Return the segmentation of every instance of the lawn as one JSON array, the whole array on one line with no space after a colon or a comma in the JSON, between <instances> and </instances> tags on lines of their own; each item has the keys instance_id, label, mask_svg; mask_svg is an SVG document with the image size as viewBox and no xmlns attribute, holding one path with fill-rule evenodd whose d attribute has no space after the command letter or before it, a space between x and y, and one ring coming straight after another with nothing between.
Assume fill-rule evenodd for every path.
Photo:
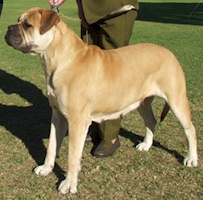
<instances>
[{"instance_id":1,"label":"lawn","mask_svg":"<svg viewBox=\"0 0 203 200\"><path fill-rule=\"evenodd\" d=\"M64 172L67 168L68 137L66 137L60 152L60 156L56 161L56 166L53 173L46 177L37 177L32 171L37 165L43 163L48 142L51 111L47 100L44 76L39 57L24 54L13 49L5 43L4 36L7 30L7 26L16 23L18 16L31 7L38 6L50 9L46 0L5 0L3 12L0 21L0 53L1 57L0 74L0 199L33 200L79 199L98 200L96 199L107 200L113 199L117 200L172 200L176 199L187 200L199 200L203 199L203 107L203 42L202 38L203 32L203 2L190 0L180 1L140 1L139 17L134 26L131 44L147 42L156 43L167 47L176 55L182 66L186 76L188 96L192 112L192 118L197 131L198 143L199 164L198 168L187 168L182 165L183 158L186 154L187 142L182 128L171 111L163 122L157 125L153 146L149 152L139 152L134 148L143 138L144 134L144 126L139 114L135 111L124 117L122 124L120 135L121 146L111 158L99 159L90 155L92 144L86 145L83 152L82 169L78 181L78 193L74 195L58 196L57 186L64 178ZM74 1L67 1L60 9L61 13L77 19L77 10ZM159 119L163 104L163 100L157 99L153 102L156 118ZM78 35L80 26L78 21L62 16Z\"/></svg>"}]
</instances>

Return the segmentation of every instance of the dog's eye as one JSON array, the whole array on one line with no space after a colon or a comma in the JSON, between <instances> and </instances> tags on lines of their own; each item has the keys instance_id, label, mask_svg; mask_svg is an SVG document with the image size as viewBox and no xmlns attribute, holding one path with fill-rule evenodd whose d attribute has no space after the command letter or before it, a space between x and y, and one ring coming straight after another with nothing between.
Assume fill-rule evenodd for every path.
<instances>
[{"instance_id":1,"label":"dog's eye","mask_svg":"<svg viewBox=\"0 0 203 200\"><path fill-rule=\"evenodd\" d=\"M23 23L23 24L25 28L29 28L33 26L25 19Z\"/></svg>"}]
</instances>

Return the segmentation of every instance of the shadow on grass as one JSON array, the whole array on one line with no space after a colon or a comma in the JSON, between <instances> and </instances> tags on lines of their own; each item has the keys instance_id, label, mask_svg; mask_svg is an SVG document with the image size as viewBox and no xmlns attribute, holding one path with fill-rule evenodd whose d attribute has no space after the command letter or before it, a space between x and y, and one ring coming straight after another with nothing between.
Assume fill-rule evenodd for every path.
<instances>
[{"instance_id":1,"label":"shadow on grass","mask_svg":"<svg viewBox=\"0 0 203 200\"><path fill-rule=\"evenodd\" d=\"M182 24L199 25L203 25L203 3L160 3L140 2L140 9L138 15L138 20L144 21L159 22L163 23Z\"/></svg>"},{"instance_id":2,"label":"shadow on grass","mask_svg":"<svg viewBox=\"0 0 203 200\"><path fill-rule=\"evenodd\" d=\"M17 137L24 143L30 154L36 162L38 166L43 163L46 153L46 148L43 143L43 139L49 137L49 133L51 114L51 110L49 106L48 99L43 95L41 90L34 85L29 82L23 80L0 69L0 89L9 95L14 94L18 95L29 102L28 105L22 106L13 105L9 101L7 105L0 104L0 125L4 126L7 130ZM64 174L63 170L56 164L54 172L60 181L64 179L63 173Z\"/></svg>"},{"instance_id":3,"label":"shadow on grass","mask_svg":"<svg viewBox=\"0 0 203 200\"><path fill-rule=\"evenodd\" d=\"M136 147L139 143L143 141L144 137L138 135L128 131L124 129L121 129L120 134L120 136L130 139L133 144L134 142L134 147ZM178 162L182 164L184 159L184 157L180 155L177 151L169 149L162 145L158 142L154 140L153 142L153 146L157 148L161 149L171 154L176 158Z\"/></svg>"}]
</instances>

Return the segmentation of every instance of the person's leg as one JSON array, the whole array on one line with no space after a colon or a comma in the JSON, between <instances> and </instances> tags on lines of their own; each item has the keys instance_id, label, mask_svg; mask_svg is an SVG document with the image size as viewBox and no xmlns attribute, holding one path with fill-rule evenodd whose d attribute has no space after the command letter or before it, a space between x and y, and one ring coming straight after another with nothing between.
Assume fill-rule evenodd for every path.
<instances>
[{"instance_id":1,"label":"person's leg","mask_svg":"<svg viewBox=\"0 0 203 200\"><path fill-rule=\"evenodd\" d=\"M129 43L133 28L133 26L135 19L137 15L137 12L133 11L131 11L127 13L115 18L108 20L103 24L99 27L101 27L101 38L102 44L100 44L101 48L106 49L112 49L128 45ZM101 138L102 140L94 152L93 155L97 157L105 157L113 155L113 154L120 145L118 134L119 135L121 120L122 119L118 119L114 120L111 120L99 125L99 127L101 131Z\"/></svg>"},{"instance_id":2,"label":"person's leg","mask_svg":"<svg viewBox=\"0 0 203 200\"><path fill-rule=\"evenodd\" d=\"M115 18L105 21L105 23L98 25L94 25L88 30L88 34L84 27L82 27L81 32L81 36L84 42L90 44L94 44L101 47L103 49L112 49L128 45L129 43L130 37L132 33L134 21L136 19L137 13L136 11L131 11L127 13ZM94 156L99 157L107 157L112 155L120 145L119 138L118 138L120 127L121 119L117 119L115 120L107 120L105 123L99 124L100 131L97 131L100 133L101 141L100 143L93 153Z\"/></svg>"},{"instance_id":3,"label":"person's leg","mask_svg":"<svg viewBox=\"0 0 203 200\"><path fill-rule=\"evenodd\" d=\"M116 150L120 145L119 137L118 137L120 129L121 119L118 119L114 120L108 120L101 124L96 125L98 126L100 135L101 141L93 153L94 156L99 157L107 157L113 155Z\"/></svg>"},{"instance_id":4,"label":"person's leg","mask_svg":"<svg viewBox=\"0 0 203 200\"><path fill-rule=\"evenodd\" d=\"M98 146L92 154L97 157L107 157L112 155L120 145L119 141L118 136L119 133L121 120L117 119L118 120L109 120L101 124L98 124L94 123L91 125L90 132L94 134L93 135L92 137L97 138L96 139L98 143L101 138L101 141ZM85 43L90 44L88 45L94 44L103 48L102 42L103 32L100 27L96 25L92 25L87 32L87 29L83 26L81 26L81 37ZM89 142L90 140L90 136L89 133L85 141ZM98 138L94 135L95 131L98 135L99 133L99 138ZM110 44L109 47L105 45L107 49L110 49Z\"/></svg>"}]
</instances>

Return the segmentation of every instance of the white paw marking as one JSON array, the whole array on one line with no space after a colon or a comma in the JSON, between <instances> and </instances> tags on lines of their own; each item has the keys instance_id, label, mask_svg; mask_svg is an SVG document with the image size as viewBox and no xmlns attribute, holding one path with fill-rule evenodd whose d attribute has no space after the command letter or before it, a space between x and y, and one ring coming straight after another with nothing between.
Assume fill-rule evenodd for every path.
<instances>
[{"instance_id":1,"label":"white paw marking","mask_svg":"<svg viewBox=\"0 0 203 200\"><path fill-rule=\"evenodd\" d=\"M135 147L140 151L149 151L149 150L151 146L152 145L148 145L146 142L142 142Z\"/></svg>"},{"instance_id":2,"label":"white paw marking","mask_svg":"<svg viewBox=\"0 0 203 200\"><path fill-rule=\"evenodd\" d=\"M39 166L34 169L35 174L37 175L46 176L50 173L52 172L52 168L48 166L42 165Z\"/></svg>"},{"instance_id":3,"label":"white paw marking","mask_svg":"<svg viewBox=\"0 0 203 200\"><path fill-rule=\"evenodd\" d=\"M187 156L184 160L184 166L191 167L197 167L198 163L197 158Z\"/></svg>"},{"instance_id":4,"label":"white paw marking","mask_svg":"<svg viewBox=\"0 0 203 200\"><path fill-rule=\"evenodd\" d=\"M62 181L58 189L59 190L59 194L65 195L66 194L70 192L70 193L75 194L77 191L77 186L71 186L69 182L67 181L69 180L64 179L66 180Z\"/></svg>"}]
</instances>

